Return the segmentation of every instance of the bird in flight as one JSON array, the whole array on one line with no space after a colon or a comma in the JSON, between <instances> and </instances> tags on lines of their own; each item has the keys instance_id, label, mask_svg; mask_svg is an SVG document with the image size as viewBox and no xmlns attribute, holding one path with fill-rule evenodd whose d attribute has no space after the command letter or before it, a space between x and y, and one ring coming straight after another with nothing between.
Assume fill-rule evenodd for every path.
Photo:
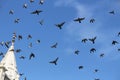
<instances>
[{"instance_id":1,"label":"bird in flight","mask_svg":"<svg viewBox=\"0 0 120 80\"><path fill-rule=\"evenodd\" d=\"M40 23L38 24L43 25L44 21L43 19L38 22Z\"/></svg>"},{"instance_id":2,"label":"bird in flight","mask_svg":"<svg viewBox=\"0 0 120 80\"><path fill-rule=\"evenodd\" d=\"M55 44L50 47L52 48L57 48L58 43L55 43Z\"/></svg>"},{"instance_id":3,"label":"bird in flight","mask_svg":"<svg viewBox=\"0 0 120 80\"><path fill-rule=\"evenodd\" d=\"M14 10L10 10L9 13L10 14L14 15L12 14L14 14Z\"/></svg>"},{"instance_id":4,"label":"bird in flight","mask_svg":"<svg viewBox=\"0 0 120 80\"><path fill-rule=\"evenodd\" d=\"M29 34L27 38L27 39L31 39L33 37Z\"/></svg>"},{"instance_id":5,"label":"bird in flight","mask_svg":"<svg viewBox=\"0 0 120 80\"><path fill-rule=\"evenodd\" d=\"M35 2L33 1L35 0L30 0L31 3Z\"/></svg>"},{"instance_id":6,"label":"bird in flight","mask_svg":"<svg viewBox=\"0 0 120 80\"><path fill-rule=\"evenodd\" d=\"M118 36L120 36L120 32L118 32Z\"/></svg>"},{"instance_id":7,"label":"bird in flight","mask_svg":"<svg viewBox=\"0 0 120 80\"><path fill-rule=\"evenodd\" d=\"M18 35L18 40L22 40L22 35Z\"/></svg>"},{"instance_id":8,"label":"bird in flight","mask_svg":"<svg viewBox=\"0 0 120 80\"><path fill-rule=\"evenodd\" d=\"M14 20L14 23L19 23L20 19L18 18Z\"/></svg>"},{"instance_id":9,"label":"bird in flight","mask_svg":"<svg viewBox=\"0 0 120 80\"><path fill-rule=\"evenodd\" d=\"M21 59L25 59L25 57L23 56L18 57Z\"/></svg>"},{"instance_id":10,"label":"bird in flight","mask_svg":"<svg viewBox=\"0 0 120 80\"><path fill-rule=\"evenodd\" d=\"M112 45L114 45L118 44L118 42L114 40L112 41Z\"/></svg>"},{"instance_id":11,"label":"bird in flight","mask_svg":"<svg viewBox=\"0 0 120 80\"><path fill-rule=\"evenodd\" d=\"M77 68L82 69L83 69L83 66L80 66Z\"/></svg>"},{"instance_id":12,"label":"bird in flight","mask_svg":"<svg viewBox=\"0 0 120 80\"><path fill-rule=\"evenodd\" d=\"M102 53L101 52L100 57L104 57L104 53Z\"/></svg>"},{"instance_id":13,"label":"bird in flight","mask_svg":"<svg viewBox=\"0 0 120 80\"><path fill-rule=\"evenodd\" d=\"M44 1L45 0L40 0L39 4L43 5Z\"/></svg>"},{"instance_id":14,"label":"bird in flight","mask_svg":"<svg viewBox=\"0 0 120 80\"><path fill-rule=\"evenodd\" d=\"M59 24L56 24L54 25L60 29L62 29L62 28L65 23L66 22L63 22Z\"/></svg>"},{"instance_id":15,"label":"bird in flight","mask_svg":"<svg viewBox=\"0 0 120 80\"><path fill-rule=\"evenodd\" d=\"M35 41L38 43L40 43L40 40Z\"/></svg>"},{"instance_id":16,"label":"bird in flight","mask_svg":"<svg viewBox=\"0 0 120 80\"><path fill-rule=\"evenodd\" d=\"M94 23L95 21L95 19L90 19L90 23Z\"/></svg>"},{"instance_id":17,"label":"bird in flight","mask_svg":"<svg viewBox=\"0 0 120 80\"><path fill-rule=\"evenodd\" d=\"M100 70L96 69L94 71L95 73L99 71Z\"/></svg>"},{"instance_id":18,"label":"bird in flight","mask_svg":"<svg viewBox=\"0 0 120 80\"><path fill-rule=\"evenodd\" d=\"M73 20L80 23L81 23L81 20L82 22L85 18L84 16L83 18L78 18Z\"/></svg>"},{"instance_id":19,"label":"bird in flight","mask_svg":"<svg viewBox=\"0 0 120 80\"><path fill-rule=\"evenodd\" d=\"M90 38L89 41L90 41L94 44L97 37L93 37L95 38Z\"/></svg>"},{"instance_id":20,"label":"bird in flight","mask_svg":"<svg viewBox=\"0 0 120 80\"><path fill-rule=\"evenodd\" d=\"M84 39L83 38L81 42L85 43L87 43L85 42L89 40L85 38Z\"/></svg>"},{"instance_id":21,"label":"bird in flight","mask_svg":"<svg viewBox=\"0 0 120 80\"><path fill-rule=\"evenodd\" d=\"M114 15L115 14L114 10L112 11L109 12L109 13Z\"/></svg>"},{"instance_id":22,"label":"bird in flight","mask_svg":"<svg viewBox=\"0 0 120 80\"><path fill-rule=\"evenodd\" d=\"M33 53L31 53L29 57L29 61L30 60L35 57L35 54Z\"/></svg>"},{"instance_id":23,"label":"bird in flight","mask_svg":"<svg viewBox=\"0 0 120 80\"><path fill-rule=\"evenodd\" d=\"M78 55L80 51L78 50L77 50L73 53L76 54Z\"/></svg>"},{"instance_id":24,"label":"bird in flight","mask_svg":"<svg viewBox=\"0 0 120 80\"><path fill-rule=\"evenodd\" d=\"M48 62L55 65L57 65L57 62L59 58L58 56L55 60Z\"/></svg>"},{"instance_id":25,"label":"bird in flight","mask_svg":"<svg viewBox=\"0 0 120 80\"><path fill-rule=\"evenodd\" d=\"M23 50L19 49L16 49L15 52L17 53L19 53Z\"/></svg>"},{"instance_id":26,"label":"bird in flight","mask_svg":"<svg viewBox=\"0 0 120 80\"><path fill-rule=\"evenodd\" d=\"M36 10L30 13L33 14L37 14L38 15L42 12L44 11L41 10Z\"/></svg>"},{"instance_id":27,"label":"bird in flight","mask_svg":"<svg viewBox=\"0 0 120 80\"><path fill-rule=\"evenodd\" d=\"M23 4L23 8L27 8L29 6L26 4L27 3Z\"/></svg>"},{"instance_id":28,"label":"bird in flight","mask_svg":"<svg viewBox=\"0 0 120 80\"><path fill-rule=\"evenodd\" d=\"M90 53L94 52L93 53L97 50L95 48L91 48L90 51Z\"/></svg>"}]
</instances>

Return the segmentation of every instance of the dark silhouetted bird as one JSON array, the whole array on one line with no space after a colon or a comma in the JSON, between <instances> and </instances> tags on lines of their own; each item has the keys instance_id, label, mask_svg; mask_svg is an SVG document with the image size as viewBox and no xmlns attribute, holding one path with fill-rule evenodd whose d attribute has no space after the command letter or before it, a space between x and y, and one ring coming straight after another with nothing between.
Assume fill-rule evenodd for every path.
<instances>
[{"instance_id":1,"label":"dark silhouetted bird","mask_svg":"<svg viewBox=\"0 0 120 80\"><path fill-rule=\"evenodd\" d=\"M95 19L90 19L90 23L94 23L95 21Z\"/></svg>"},{"instance_id":2,"label":"dark silhouetted bird","mask_svg":"<svg viewBox=\"0 0 120 80\"><path fill-rule=\"evenodd\" d=\"M40 23L38 24L43 25L44 20L43 19L38 22Z\"/></svg>"},{"instance_id":3,"label":"dark silhouetted bird","mask_svg":"<svg viewBox=\"0 0 120 80\"><path fill-rule=\"evenodd\" d=\"M44 1L45 0L40 0L39 4L43 5Z\"/></svg>"},{"instance_id":4,"label":"dark silhouetted bird","mask_svg":"<svg viewBox=\"0 0 120 80\"><path fill-rule=\"evenodd\" d=\"M80 66L77 68L82 69L83 69L83 66Z\"/></svg>"},{"instance_id":5,"label":"dark silhouetted bird","mask_svg":"<svg viewBox=\"0 0 120 80\"><path fill-rule=\"evenodd\" d=\"M23 56L18 57L21 59L25 59L25 57Z\"/></svg>"},{"instance_id":6,"label":"dark silhouetted bird","mask_svg":"<svg viewBox=\"0 0 120 80\"><path fill-rule=\"evenodd\" d=\"M112 11L109 12L109 13L114 15L115 14L114 10Z\"/></svg>"},{"instance_id":7,"label":"dark silhouetted bird","mask_svg":"<svg viewBox=\"0 0 120 80\"><path fill-rule=\"evenodd\" d=\"M23 50L19 49L16 49L15 52L17 53L19 53Z\"/></svg>"},{"instance_id":8,"label":"dark silhouetted bird","mask_svg":"<svg viewBox=\"0 0 120 80\"><path fill-rule=\"evenodd\" d=\"M5 54L2 52L0 52L0 56L3 56Z\"/></svg>"},{"instance_id":9,"label":"dark silhouetted bird","mask_svg":"<svg viewBox=\"0 0 120 80\"><path fill-rule=\"evenodd\" d=\"M14 14L14 10L10 10L9 13L10 14Z\"/></svg>"},{"instance_id":10,"label":"dark silhouetted bird","mask_svg":"<svg viewBox=\"0 0 120 80\"><path fill-rule=\"evenodd\" d=\"M18 74L21 76L22 76L25 74L23 73Z\"/></svg>"},{"instance_id":11,"label":"dark silhouetted bird","mask_svg":"<svg viewBox=\"0 0 120 80\"><path fill-rule=\"evenodd\" d=\"M40 43L40 40L35 41L38 43Z\"/></svg>"},{"instance_id":12,"label":"dark silhouetted bird","mask_svg":"<svg viewBox=\"0 0 120 80\"><path fill-rule=\"evenodd\" d=\"M58 56L55 60L49 62L49 63L57 65L57 62L59 58Z\"/></svg>"},{"instance_id":13,"label":"dark silhouetted bird","mask_svg":"<svg viewBox=\"0 0 120 80\"><path fill-rule=\"evenodd\" d=\"M62 26L66 23L64 22L63 22L59 24L56 24L54 25L60 29L62 29Z\"/></svg>"},{"instance_id":14,"label":"dark silhouetted bird","mask_svg":"<svg viewBox=\"0 0 120 80\"><path fill-rule=\"evenodd\" d=\"M84 40L83 38L81 42L86 43L86 41L88 41L85 37Z\"/></svg>"},{"instance_id":15,"label":"dark silhouetted bird","mask_svg":"<svg viewBox=\"0 0 120 80\"><path fill-rule=\"evenodd\" d=\"M25 80L27 80L26 76L24 79Z\"/></svg>"},{"instance_id":16,"label":"dark silhouetted bird","mask_svg":"<svg viewBox=\"0 0 120 80\"><path fill-rule=\"evenodd\" d=\"M4 44L3 40L1 43L0 41L0 45L3 46Z\"/></svg>"},{"instance_id":17,"label":"dark silhouetted bird","mask_svg":"<svg viewBox=\"0 0 120 80\"><path fill-rule=\"evenodd\" d=\"M95 78L94 80L101 80L99 78Z\"/></svg>"},{"instance_id":18,"label":"dark silhouetted bird","mask_svg":"<svg viewBox=\"0 0 120 80\"><path fill-rule=\"evenodd\" d=\"M27 39L31 39L33 37L29 34L27 38Z\"/></svg>"},{"instance_id":19,"label":"dark silhouetted bird","mask_svg":"<svg viewBox=\"0 0 120 80\"><path fill-rule=\"evenodd\" d=\"M95 73L99 71L100 70L96 69L94 71Z\"/></svg>"},{"instance_id":20,"label":"dark silhouetted bird","mask_svg":"<svg viewBox=\"0 0 120 80\"><path fill-rule=\"evenodd\" d=\"M41 10L36 10L30 13L33 14L37 14L38 15L42 12L44 11Z\"/></svg>"},{"instance_id":21,"label":"dark silhouetted bird","mask_svg":"<svg viewBox=\"0 0 120 80\"><path fill-rule=\"evenodd\" d=\"M104 57L104 53L102 53L101 52L100 57Z\"/></svg>"},{"instance_id":22,"label":"dark silhouetted bird","mask_svg":"<svg viewBox=\"0 0 120 80\"><path fill-rule=\"evenodd\" d=\"M27 3L23 4L23 8L27 8L29 6L26 4Z\"/></svg>"},{"instance_id":23,"label":"dark silhouetted bird","mask_svg":"<svg viewBox=\"0 0 120 80\"><path fill-rule=\"evenodd\" d=\"M120 48L118 48L118 51L120 51Z\"/></svg>"},{"instance_id":24,"label":"dark silhouetted bird","mask_svg":"<svg viewBox=\"0 0 120 80\"><path fill-rule=\"evenodd\" d=\"M120 36L120 32L118 32L118 36Z\"/></svg>"},{"instance_id":25,"label":"dark silhouetted bird","mask_svg":"<svg viewBox=\"0 0 120 80\"><path fill-rule=\"evenodd\" d=\"M91 48L90 51L90 53L94 52L93 53L97 50L95 48Z\"/></svg>"},{"instance_id":26,"label":"dark silhouetted bird","mask_svg":"<svg viewBox=\"0 0 120 80\"><path fill-rule=\"evenodd\" d=\"M29 61L30 60L33 58L35 58L35 54L33 53L31 53L29 57Z\"/></svg>"},{"instance_id":27,"label":"dark silhouetted bird","mask_svg":"<svg viewBox=\"0 0 120 80\"><path fill-rule=\"evenodd\" d=\"M58 43L55 43L55 44L50 47L52 48L57 48Z\"/></svg>"},{"instance_id":28,"label":"dark silhouetted bird","mask_svg":"<svg viewBox=\"0 0 120 80\"><path fill-rule=\"evenodd\" d=\"M78 50L77 50L73 53L76 54L78 55L80 51Z\"/></svg>"},{"instance_id":29,"label":"dark silhouetted bird","mask_svg":"<svg viewBox=\"0 0 120 80\"><path fill-rule=\"evenodd\" d=\"M14 23L19 23L20 19L19 20L18 18L14 20Z\"/></svg>"},{"instance_id":30,"label":"dark silhouetted bird","mask_svg":"<svg viewBox=\"0 0 120 80\"><path fill-rule=\"evenodd\" d=\"M35 0L30 0L31 3L35 2L33 1Z\"/></svg>"},{"instance_id":31,"label":"dark silhouetted bird","mask_svg":"<svg viewBox=\"0 0 120 80\"><path fill-rule=\"evenodd\" d=\"M97 37L96 37L89 39L89 41L90 41L94 44Z\"/></svg>"},{"instance_id":32,"label":"dark silhouetted bird","mask_svg":"<svg viewBox=\"0 0 120 80\"><path fill-rule=\"evenodd\" d=\"M112 41L112 45L118 44L118 42L114 40Z\"/></svg>"},{"instance_id":33,"label":"dark silhouetted bird","mask_svg":"<svg viewBox=\"0 0 120 80\"><path fill-rule=\"evenodd\" d=\"M80 23L81 23L81 20L82 22L85 18L84 16L83 18L78 18L73 20Z\"/></svg>"},{"instance_id":34,"label":"dark silhouetted bird","mask_svg":"<svg viewBox=\"0 0 120 80\"><path fill-rule=\"evenodd\" d=\"M22 35L18 35L18 40L22 40Z\"/></svg>"}]
</instances>

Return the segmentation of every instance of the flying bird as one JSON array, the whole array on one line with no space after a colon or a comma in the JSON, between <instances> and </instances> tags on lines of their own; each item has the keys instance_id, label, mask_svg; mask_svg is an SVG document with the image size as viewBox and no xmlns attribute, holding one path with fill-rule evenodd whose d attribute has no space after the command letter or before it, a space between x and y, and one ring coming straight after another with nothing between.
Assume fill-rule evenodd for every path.
<instances>
[{"instance_id":1,"label":"flying bird","mask_svg":"<svg viewBox=\"0 0 120 80\"><path fill-rule=\"evenodd\" d=\"M33 37L29 34L27 38L27 39L31 39Z\"/></svg>"},{"instance_id":2,"label":"flying bird","mask_svg":"<svg viewBox=\"0 0 120 80\"><path fill-rule=\"evenodd\" d=\"M99 71L100 70L96 69L94 71L95 73Z\"/></svg>"},{"instance_id":3,"label":"flying bird","mask_svg":"<svg viewBox=\"0 0 120 80\"><path fill-rule=\"evenodd\" d=\"M29 57L29 61L30 60L33 58L35 58L35 54L33 53L31 53Z\"/></svg>"},{"instance_id":4,"label":"flying bird","mask_svg":"<svg viewBox=\"0 0 120 80\"><path fill-rule=\"evenodd\" d=\"M20 19L18 18L14 20L14 23L19 23Z\"/></svg>"},{"instance_id":5,"label":"flying bird","mask_svg":"<svg viewBox=\"0 0 120 80\"><path fill-rule=\"evenodd\" d=\"M118 44L118 42L114 40L112 41L112 45L114 45Z\"/></svg>"},{"instance_id":6,"label":"flying bird","mask_svg":"<svg viewBox=\"0 0 120 80\"><path fill-rule=\"evenodd\" d=\"M94 80L101 80L99 78L95 78Z\"/></svg>"},{"instance_id":7,"label":"flying bird","mask_svg":"<svg viewBox=\"0 0 120 80\"><path fill-rule=\"evenodd\" d=\"M90 23L94 23L95 21L95 19L90 19Z\"/></svg>"},{"instance_id":8,"label":"flying bird","mask_svg":"<svg viewBox=\"0 0 120 80\"><path fill-rule=\"evenodd\" d=\"M40 43L40 40L35 41L38 43Z\"/></svg>"},{"instance_id":9,"label":"flying bird","mask_svg":"<svg viewBox=\"0 0 120 80\"><path fill-rule=\"evenodd\" d=\"M118 36L120 36L120 32L118 32Z\"/></svg>"},{"instance_id":10,"label":"flying bird","mask_svg":"<svg viewBox=\"0 0 120 80\"><path fill-rule=\"evenodd\" d=\"M22 38L22 35L18 35L18 40L22 40L23 36Z\"/></svg>"},{"instance_id":11,"label":"flying bird","mask_svg":"<svg viewBox=\"0 0 120 80\"><path fill-rule=\"evenodd\" d=\"M58 43L55 43L55 44L50 47L52 48L57 48Z\"/></svg>"},{"instance_id":12,"label":"flying bird","mask_svg":"<svg viewBox=\"0 0 120 80\"><path fill-rule=\"evenodd\" d=\"M120 51L120 48L118 48L118 51Z\"/></svg>"},{"instance_id":13,"label":"flying bird","mask_svg":"<svg viewBox=\"0 0 120 80\"><path fill-rule=\"evenodd\" d=\"M84 16L83 18L78 18L73 20L80 23L81 23L81 20L82 22L85 18Z\"/></svg>"},{"instance_id":14,"label":"flying bird","mask_svg":"<svg viewBox=\"0 0 120 80\"><path fill-rule=\"evenodd\" d=\"M63 22L59 24L56 24L54 25L60 29L62 29L62 28L65 23L66 22Z\"/></svg>"},{"instance_id":15,"label":"flying bird","mask_svg":"<svg viewBox=\"0 0 120 80\"><path fill-rule=\"evenodd\" d=\"M59 58L58 56L55 60L48 62L55 65L57 65L57 62Z\"/></svg>"},{"instance_id":16,"label":"flying bird","mask_svg":"<svg viewBox=\"0 0 120 80\"><path fill-rule=\"evenodd\" d=\"M87 43L85 42L89 40L85 38L84 39L83 38L81 42L83 43Z\"/></svg>"},{"instance_id":17,"label":"flying bird","mask_svg":"<svg viewBox=\"0 0 120 80\"><path fill-rule=\"evenodd\" d=\"M90 53L94 52L93 53L97 50L95 48L91 48L90 51Z\"/></svg>"},{"instance_id":18,"label":"flying bird","mask_svg":"<svg viewBox=\"0 0 120 80\"><path fill-rule=\"evenodd\" d=\"M23 73L18 74L21 76L22 76L25 74Z\"/></svg>"},{"instance_id":19,"label":"flying bird","mask_svg":"<svg viewBox=\"0 0 120 80\"><path fill-rule=\"evenodd\" d=\"M104 53L102 53L101 52L100 57L104 57Z\"/></svg>"},{"instance_id":20,"label":"flying bird","mask_svg":"<svg viewBox=\"0 0 120 80\"><path fill-rule=\"evenodd\" d=\"M89 41L90 41L94 44L97 37L95 36L94 38L90 38Z\"/></svg>"},{"instance_id":21,"label":"flying bird","mask_svg":"<svg viewBox=\"0 0 120 80\"><path fill-rule=\"evenodd\" d=\"M3 46L4 44L3 40L1 43L0 41L0 45Z\"/></svg>"},{"instance_id":22,"label":"flying bird","mask_svg":"<svg viewBox=\"0 0 120 80\"><path fill-rule=\"evenodd\" d=\"M45 0L40 0L39 4L43 5L44 1Z\"/></svg>"},{"instance_id":23,"label":"flying bird","mask_svg":"<svg viewBox=\"0 0 120 80\"><path fill-rule=\"evenodd\" d=\"M83 69L83 66L80 66L77 68L82 69Z\"/></svg>"},{"instance_id":24,"label":"flying bird","mask_svg":"<svg viewBox=\"0 0 120 80\"><path fill-rule=\"evenodd\" d=\"M29 6L26 4L27 3L23 4L23 8L27 8Z\"/></svg>"},{"instance_id":25,"label":"flying bird","mask_svg":"<svg viewBox=\"0 0 120 80\"><path fill-rule=\"evenodd\" d=\"M109 12L109 13L114 15L115 14L114 10L112 11Z\"/></svg>"},{"instance_id":26,"label":"flying bird","mask_svg":"<svg viewBox=\"0 0 120 80\"><path fill-rule=\"evenodd\" d=\"M19 49L16 49L15 52L17 53L19 53L23 50Z\"/></svg>"},{"instance_id":27,"label":"flying bird","mask_svg":"<svg viewBox=\"0 0 120 80\"><path fill-rule=\"evenodd\" d=\"M41 10L36 10L30 13L33 14L37 14L38 15L42 12L44 11Z\"/></svg>"},{"instance_id":28,"label":"flying bird","mask_svg":"<svg viewBox=\"0 0 120 80\"><path fill-rule=\"evenodd\" d=\"M33 1L35 0L30 0L31 3L35 2Z\"/></svg>"},{"instance_id":29,"label":"flying bird","mask_svg":"<svg viewBox=\"0 0 120 80\"><path fill-rule=\"evenodd\" d=\"M12 14L14 14L14 10L10 10L9 13L10 14L14 15Z\"/></svg>"},{"instance_id":30,"label":"flying bird","mask_svg":"<svg viewBox=\"0 0 120 80\"><path fill-rule=\"evenodd\" d=\"M73 53L76 54L78 55L80 51L78 50L77 50Z\"/></svg>"},{"instance_id":31,"label":"flying bird","mask_svg":"<svg viewBox=\"0 0 120 80\"><path fill-rule=\"evenodd\" d=\"M23 56L18 57L21 59L25 59L25 57Z\"/></svg>"},{"instance_id":32,"label":"flying bird","mask_svg":"<svg viewBox=\"0 0 120 80\"><path fill-rule=\"evenodd\" d=\"M43 25L44 21L45 20L40 20L39 23L41 25Z\"/></svg>"}]
</instances>

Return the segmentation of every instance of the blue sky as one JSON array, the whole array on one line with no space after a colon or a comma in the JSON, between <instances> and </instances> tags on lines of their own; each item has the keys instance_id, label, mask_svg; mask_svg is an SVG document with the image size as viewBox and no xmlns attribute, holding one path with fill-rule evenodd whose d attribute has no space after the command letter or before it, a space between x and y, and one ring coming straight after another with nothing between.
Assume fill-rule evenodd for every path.
<instances>
[{"instance_id":1,"label":"blue sky","mask_svg":"<svg viewBox=\"0 0 120 80\"><path fill-rule=\"evenodd\" d=\"M12 32L16 32L17 35L21 35L23 36L23 40L17 41L19 40L16 40L15 45L15 49L19 49L18 48L22 49L22 53L16 53L16 59L18 68L18 72L26 74L19 79L23 80L26 75L27 79L28 80L42 79L45 80L89 80L93 80L96 78L100 78L100 80L120 80L120 68L119 70L120 64L119 62L120 58L120 54L117 50L119 47L120 49L119 44L113 46L112 44L111 44L113 40L118 40L116 41L120 42L120 37L117 36L118 32L120 32L120 19L120 1L118 0L91 0L93 1L87 0L45 0L44 4L43 5L39 5L39 0L35 0L35 2L30 4L29 0L1 0L0 3L0 41L10 41L12 38ZM84 38L90 38L94 37L97 36L97 38L95 44L90 43L89 41L85 44L80 42ZM59 57L58 64L57 66L50 64L49 61L53 60L57 57ZM85 20L80 23L75 22L72 20L79 17L85 17ZM64 21L66 22L62 29L61 30L56 27L55 24L63 22ZM35 10L37 9L44 10L38 15L30 14L30 13ZM35 53L35 58L31 60L28 59L29 55L31 52ZM8 48L0 46L0 51L6 53L7 49ZM96 48L96 52L92 54L88 51L94 47ZM49 47L56 43L57 41L58 45L56 49ZM14 23L14 20L19 17L20 21L18 24ZM26 56L26 57L25 61L18 58L22 55ZM29 40L27 40L28 33L29 34L31 34L33 38ZM94 18L96 22L92 23L89 23L90 18L91 19ZM80 51L79 55L74 54L75 49ZM22 7L25 2L28 6L28 8L26 9ZM44 22L42 26L38 23L43 18ZM106 54L105 55L102 59L98 56L102 53ZM85 67L81 70L80 71L77 67L81 65ZM10 10L14 10L14 14L12 15L8 14ZM30 48L29 49L28 45L32 42L34 47ZM40 39L42 43L38 44L37 45L36 40ZM115 15L114 15L108 13L113 10L115 11ZM94 73L94 69L99 69L99 73Z\"/></svg>"}]
</instances>

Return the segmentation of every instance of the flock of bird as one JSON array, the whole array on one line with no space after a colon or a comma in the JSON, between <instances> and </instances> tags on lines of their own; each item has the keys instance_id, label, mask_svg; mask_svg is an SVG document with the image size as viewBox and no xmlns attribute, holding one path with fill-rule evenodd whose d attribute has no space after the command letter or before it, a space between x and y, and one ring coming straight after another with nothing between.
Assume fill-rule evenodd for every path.
<instances>
[{"instance_id":1,"label":"flock of bird","mask_svg":"<svg viewBox=\"0 0 120 80\"><path fill-rule=\"evenodd\" d=\"M96 35L95 37L87 39L87 38L82 39L81 41L82 43L86 43L88 41L92 43L93 44L95 44L97 37ZM6 46L5 47L9 48L11 41L5 42L4 41L0 42L1 47L2 46ZM79 17L72 20L75 22L82 23L83 20L85 20L85 17ZM66 22L64 21L62 22L54 25L57 27L57 28L61 30ZM59 57L56 57L56 58L48 62L51 64L56 65L58 64ZM41 10L35 10L33 11L29 14L34 14L38 15L42 12L44 11ZM16 38L16 40L22 40L23 38L23 36L18 34L18 36L15 32ZM35 58L35 54L31 52L31 54L29 56L29 60L32 60L30 59ZM114 45L119 44L119 42L115 40L114 40L110 42L112 43L110 44ZM52 48L57 48L58 44L57 41L56 43L50 46ZM90 51L90 53L92 53L96 52L96 48L91 48ZM19 49L14 50L15 53L19 53L23 50ZM20 19L18 18L14 20L14 23L19 23ZM75 49L74 54L79 55L80 50L79 52L79 50L76 50ZM95 19L93 18L92 19L91 18L89 22L91 23L94 23L95 21ZM28 34L27 39L29 39L27 40L32 39L32 35ZM14 10L10 10L9 13L11 15L15 14L14 13ZM78 69L83 69L84 67L85 66L82 65L78 66ZM44 0L40 0L39 4L42 5L44 4ZM23 4L23 8L28 8L28 6L25 2L25 4ZM113 11L110 11L109 14L115 15L114 9ZM27 58L23 55L22 55L18 58L23 59ZM43 25L44 20L40 20L42 21L39 21L40 25ZM4 53L2 52L1 51L0 56L4 57ZM104 55L106 54L102 53L101 52L100 57L104 57ZM29 43L28 47L32 47L32 43ZM38 43L42 42L40 40L36 40L37 44ZM94 72L99 72L99 69L95 69ZM33 3L34 1L35 0L30 0L30 3ZM95 78L94 80L101 80L99 78ZM24 75L24 73L20 73L20 76ZM117 35L120 36L120 32L119 31ZM25 76L24 80L27 80ZM120 51L120 49L117 50Z\"/></svg>"}]
</instances>

